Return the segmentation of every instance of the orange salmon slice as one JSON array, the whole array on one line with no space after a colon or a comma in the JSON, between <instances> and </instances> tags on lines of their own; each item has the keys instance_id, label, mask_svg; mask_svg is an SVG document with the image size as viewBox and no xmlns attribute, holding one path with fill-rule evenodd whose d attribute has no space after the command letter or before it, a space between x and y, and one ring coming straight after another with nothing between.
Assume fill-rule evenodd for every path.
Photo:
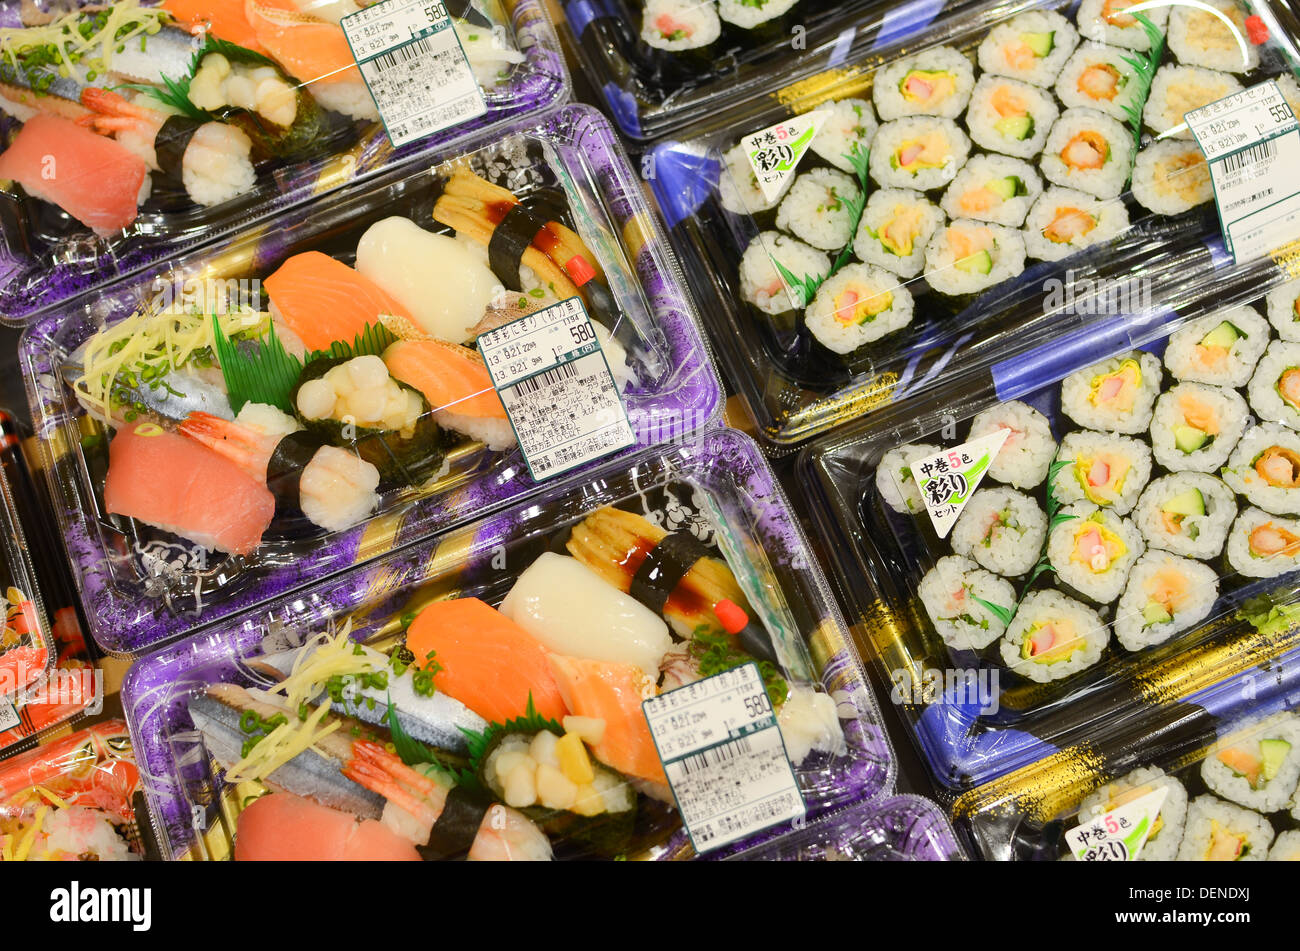
<instances>
[{"instance_id":1,"label":"orange salmon slice","mask_svg":"<svg viewBox=\"0 0 1300 951\"><path fill-rule=\"evenodd\" d=\"M376 284L347 265L315 250L291 256L262 283L284 321L310 350L326 350L335 340L351 342L370 324L376 324L380 314L391 314L413 320L409 312L394 298Z\"/></svg>"}]
</instances>

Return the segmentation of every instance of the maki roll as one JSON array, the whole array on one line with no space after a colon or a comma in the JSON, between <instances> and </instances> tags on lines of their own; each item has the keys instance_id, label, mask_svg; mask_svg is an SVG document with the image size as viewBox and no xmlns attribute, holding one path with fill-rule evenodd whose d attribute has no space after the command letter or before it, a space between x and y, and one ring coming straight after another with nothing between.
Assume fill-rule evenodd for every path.
<instances>
[{"instance_id":1,"label":"maki roll","mask_svg":"<svg viewBox=\"0 0 1300 951\"><path fill-rule=\"evenodd\" d=\"M924 505L910 467L909 462L941 452L940 447L926 444L915 444L891 449L883 456L876 469L875 484L878 492L887 505L899 514L913 514L924 510Z\"/></svg>"},{"instance_id":2,"label":"maki roll","mask_svg":"<svg viewBox=\"0 0 1300 951\"><path fill-rule=\"evenodd\" d=\"M830 105L830 113L815 136L810 146L813 151L830 164L844 172L853 173L855 169L851 156L865 156L878 127L871 105L866 100L851 98L841 100Z\"/></svg>"},{"instance_id":3,"label":"maki roll","mask_svg":"<svg viewBox=\"0 0 1300 951\"><path fill-rule=\"evenodd\" d=\"M865 344L907 326L912 319L914 306L911 294L894 273L870 265L854 263L846 266L822 285L805 313L805 321L808 329L820 344L837 354L848 354Z\"/></svg>"},{"instance_id":4,"label":"maki roll","mask_svg":"<svg viewBox=\"0 0 1300 951\"><path fill-rule=\"evenodd\" d=\"M1047 516L1033 499L1015 490L1003 488L981 488L972 495L952 529L952 546L955 553L972 559L982 567L1006 577L1018 577L1031 571L1037 560L1047 533Z\"/></svg>"},{"instance_id":5,"label":"maki roll","mask_svg":"<svg viewBox=\"0 0 1300 951\"><path fill-rule=\"evenodd\" d=\"M1195 143L1167 139L1153 143L1138 153L1132 176L1132 189L1134 198L1147 209L1160 215L1177 215L1212 200L1214 196L1212 180L1203 153Z\"/></svg>"},{"instance_id":6,"label":"maki roll","mask_svg":"<svg viewBox=\"0 0 1300 951\"><path fill-rule=\"evenodd\" d=\"M853 204L861 200L860 188L851 177L831 169L818 168L807 171L797 177L777 210L776 227L789 232L811 246L824 250L837 250L849 244L853 237L854 219Z\"/></svg>"},{"instance_id":7,"label":"maki roll","mask_svg":"<svg viewBox=\"0 0 1300 951\"><path fill-rule=\"evenodd\" d=\"M869 162L870 175L882 188L911 188L926 191L943 187L952 181L967 159L970 147L968 138L952 120L933 117L912 117L884 123L880 127L873 142Z\"/></svg>"},{"instance_id":8,"label":"maki roll","mask_svg":"<svg viewBox=\"0 0 1300 951\"><path fill-rule=\"evenodd\" d=\"M887 121L922 115L956 119L966 107L974 84L974 70L970 61L960 51L947 47L936 47L915 55L904 57L880 68L874 80L873 97L880 119Z\"/></svg>"},{"instance_id":9,"label":"maki roll","mask_svg":"<svg viewBox=\"0 0 1300 951\"><path fill-rule=\"evenodd\" d=\"M1248 392L1251 408L1265 421L1279 423L1293 429L1300 429L1300 343L1274 341L1269 345L1250 382Z\"/></svg>"},{"instance_id":10,"label":"maki roll","mask_svg":"<svg viewBox=\"0 0 1300 951\"><path fill-rule=\"evenodd\" d=\"M1142 493L1133 517L1149 548L1157 548L1190 558L1207 559L1215 557L1221 552L1237 510L1235 496L1229 487L1213 475L1185 471L1153 480Z\"/></svg>"},{"instance_id":11,"label":"maki roll","mask_svg":"<svg viewBox=\"0 0 1300 951\"><path fill-rule=\"evenodd\" d=\"M1227 542L1227 558L1230 566L1243 576L1258 578L1276 577L1300 567L1300 522L1294 519L1272 516L1258 508L1251 507L1242 512L1232 527Z\"/></svg>"},{"instance_id":12,"label":"maki roll","mask_svg":"<svg viewBox=\"0 0 1300 951\"><path fill-rule=\"evenodd\" d=\"M1022 224L1031 206L1042 192L1042 182L1031 164L1019 159L995 155L976 155L969 160L945 192L940 206L952 218L965 218L1016 228Z\"/></svg>"},{"instance_id":13,"label":"maki roll","mask_svg":"<svg viewBox=\"0 0 1300 951\"><path fill-rule=\"evenodd\" d=\"M1014 672L1034 682L1044 683L1067 677L1098 662L1109 639L1109 630L1099 614L1091 608L1056 591L1042 590L1032 592L1024 598L1001 643L1002 661Z\"/></svg>"},{"instance_id":14,"label":"maki roll","mask_svg":"<svg viewBox=\"0 0 1300 951\"><path fill-rule=\"evenodd\" d=\"M985 75L980 78L973 90L967 115L971 138L980 147L1024 159L1032 158L1041 152L1051 127L1059 115L1059 110L1050 93L1034 85L1003 77Z\"/></svg>"},{"instance_id":15,"label":"maki roll","mask_svg":"<svg viewBox=\"0 0 1300 951\"><path fill-rule=\"evenodd\" d=\"M1159 136L1190 140L1192 136L1184 121L1184 114L1242 90L1242 84L1235 77L1220 71L1191 66L1176 66L1168 65L1157 69L1143 113L1143 122Z\"/></svg>"},{"instance_id":16,"label":"maki roll","mask_svg":"<svg viewBox=\"0 0 1300 951\"><path fill-rule=\"evenodd\" d=\"M1064 16L1052 11L1035 11L1022 14L994 27L978 48L978 64L984 72L1014 78L1043 87L1051 86L1078 43L1078 36L1074 28Z\"/></svg>"},{"instance_id":17,"label":"maki roll","mask_svg":"<svg viewBox=\"0 0 1300 951\"><path fill-rule=\"evenodd\" d=\"M1176 778L1166 775L1159 767L1146 767L1137 769L1123 777L1105 785L1084 800L1078 811L1078 821L1082 824L1160 789L1166 789L1166 796L1155 818L1146 842L1138 856L1138 861L1167 861L1173 859L1181 842L1188 801L1186 790Z\"/></svg>"},{"instance_id":18,"label":"maki roll","mask_svg":"<svg viewBox=\"0 0 1300 951\"><path fill-rule=\"evenodd\" d=\"M1127 582L1129 573L1145 549L1141 534L1129 520L1089 503L1076 503L1062 509L1061 514L1068 516L1051 529L1048 540L1048 559L1059 580L1088 599L1099 604L1109 604L1119 597Z\"/></svg>"},{"instance_id":19,"label":"maki roll","mask_svg":"<svg viewBox=\"0 0 1300 951\"><path fill-rule=\"evenodd\" d=\"M1107 241L1125 231L1129 225L1128 211L1123 202L1099 199L1077 190L1053 186L1043 192L1030 210L1023 228L1028 256L1048 261L1060 260L1085 248Z\"/></svg>"},{"instance_id":20,"label":"maki roll","mask_svg":"<svg viewBox=\"0 0 1300 951\"><path fill-rule=\"evenodd\" d=\"M758 234L750 243L742 257L739 270L741 293L744 299L765 313L775 315L804 308L808 302L803 299L803 290L801 286L790 287L782 273L782 267L797 279L812 277L820 281L829 271L832 263L826 254L796 239L777 231L766 231Z\"/></svg>"},{"instance_id":21,"label":"maki roll","mask_svg":"<svg viewBox=\"0 0 1300 951\"><path fill-rule=\"evenodd\" d=\"M1267 294L1267 319L1284 342L1300 342L1300 280L1295 280L1274 288Z\"/></svg>"},{"instance_id":22,"label":"maki roll","mask_svg":"<svg viewBox=\"0 0 1300 951\"><path fill-rule=\"evenodd\" d=\"M717 40L721 31L720 19L712 3L700 3L695 0L646 0L640 33L641 40L656 49L674 53L694 50L707 46Z\"/></svg>"},{"instance_id":23,"label":"maki roll","mask_svg":"<svg viewBox=\"0 0 1300 951\"><path fill-rule=\"evenodd\" d=\"M1053 484L1054 497L1066 503L1087 501L1123 516L1133 509L1151 474L1151 450L1139 440L1119 435L1086 431L1077 431L1067 435L1061 444L1056 460L1069 463L1058 469Z\"/></svg>"},{"instance_id":24,"label":"maki roll","mask_svg":"<svg viewBox=\"0 0 1300 951\"><path fill-rule=\"evenodd\" d=\"M1046 417L1035 409L1020 401L1009 401L978 414L973 420L969 440L975 440L1005 429L1008 433L997 455L990 464L988 472L992 478L1020 489L1031 489L1041 484L1046 476L1057 448Z\"/></svg>"},{"instance_id":25,"label":"maki roll","mask_svg":"<svg viewBox=\"0 0 1300 951\"><path fill-rule=\"evenodd\" d=\"M725 22L745 30L754 30L784 14L795 6L798 0L719 0L718 9L719 16Z\"/></svg>"},{"instance_id":26,"label":"maki roll","mask_svg":"<svg viewBox=\"0 0 1300 951\"><path fill-rule=\"evenodd\" d=\"M1076 108L1062 113L1049 133L1041 162L1044 176L1055 184L1085 192L1103 199L1117 198L1128 179L1134 145L1131 132L1118 121L1097 110Z\"/></svg>"},{"instance_id":27,"label":"maki roll","mask_svg":"<svg viewBox=\"0 0 1300 951\"><path fill-rule=\"evenodd\" d=\"M868 199L854 241L854 252L862 261L888 270L905 278L915 277L924 268L924 250L931 237L946 222L943 213L920 193L909 189L878 189Z\"/></svg>"},{"instance_id":28,"label":"maki roll","mask_svg":"<svg viewBox=\"0 0 1300 951\"><path fill-rule=\"evenodd\" d=\"M1211 7L1232 23L1232 28L1214 11L1178 4L1173 5L1169 18L1167 39L1169 48L1183 65L1242 73L1253 71L1260 63L1258 47L1248 39L1246 24L1249 11L1234 0L1202 0L1203 5Z\"/></svg>"},{"instance_id":29,"label":"maki roll","mask_svg":"<svg viewBox=\"0 0 1300 951\"><path fill-rule=\"evenodd\" d=\"M1116 356L1071 374L1063 381L1061 397L1062 409L1075 423L1086 428L1135 435L1147 429L1152 417L1153 406L1159 392L1161 377L1160 361L1152 354L1135 351Z\"/></svg>"},{"instance_id":30,"label":"maki roll","mask_svg":"<svg viewBox=\"0 0 1300 951\"><path fill-rule=\"evenodd\" d=\"M1056 94L1067 108L1085 107L1100 111L1122 122L1128 121L1129 111L1141 103L1141 84L1135 80L1131 64L1127 61L1132 55L1129 51L1092 42L1081 45L1065 65L1055 85Z\"/></svg>"},{"instance_id":31,"label":"maki roll","mask_svg":"<svg viewBox=\"0 0 1300 951\"><path fill-rule=\"evenodd\" d=\"M1300 830L1289 830L1278 835L1269 851L1267 861L1300 861Z\"/></svg>"},{"instance_id":32,"label":"maki roll","mask_svg":"<svg viewBox=\"0 0 1300 951\"><path fill-rule=\"evenodd\" d=\"M1257 813L1222 801L1212 795L1203 795L1196 798L1189 807L1183 839L1177 857L1177 861L1264 861L1274 836L1273 828L1265 818Z\"/></svg>"},{"instance_id":33,"label":"maki roll","mask_svg":"<svg viewBox=\"0 0 1300 951\"><path fill-rule=\"evenodd\" d=\"M1268 324L1252 307L1244 306L1227 309L1193 321L1170 336L1165 355L1165 364L1172 376L1180 380L1205 383L1229 387L1242 387L1249 381L1268 342Z\"/></svg>"},{"instance_id":34,"label":"maki roll","mask_svg":"<svg viewBox=\"0 0 1300 951\"><path fill-rule=\"evenodd\" d=\"M1156 461L1170 471L1212 472L1223 465L1245 429L1248 411L1245 400L1234 390L1196 383L1181 383L1172 387L1157 399L1151 427L1151 440Z\"/></svg>"},{"instance_id":35,"label":"maki roll","mask_svg":"<svg viewBox=\"0 0 1300 951\"><path fill-rule=\"evenodd\" d=\"M763 192L742 142L732 148L722 156L718 189L719 199L726 210L737 215L755 215L776 207L793 183L794 178L787 178L777 195L769 200Z\"/></svg>"},{"instance_id":36,"label":"maki roll","mask_svg":"<svg viewBox=\"0 0 1300 951\"><path fill-rule=\"evenodd\" d=\"M968 220L955 220L947 227L936 232L925 249L925 278L932 288L942 294L953 296L978 293L1021 273L1024 269L1025 249L1023 238L1015 229Z\"/></svg>"},{"instance_id":37,"label":"maki roll","mask_svg":"<svg viewBox=\"0 0 1300 951\"><path fill-rule=\"evenodd\" d=\"M1279 714L1222 741L1202 760L1201 775L1209 789L1225 799L1262 813L1277 812L1288 808L1300 779L1300 719L1291 714Z\"/></svg>"},{"instance_id":38,"label":"maki roll","mask_svg":"<svg viewBox=\"0 0 1300 951\"><path fill-rule=\"evenodd\" d=\"M938 634L949 646L961 650L981 650L1002 636L1006 629L1006 623L990 605L1009 610L1016 602L1015 590L1008 581L980 568L968 558L952 555L940 559L923 577L918 588L918 595Z\"/></svg>"},{"instance_id":39,"label":"maki roll","mask_svg":"<svg viewBox=\"0 0 1300 951\"><path fill-rule=\"evenodd\" d=\"M1272 423L1262 423L1249 430L1240 440L1223 470L1224 481L1254 505L1274 514L1300 514L1300 433Z\"/></svg>"},{"instance_id":40,"label":"maki roll","mask_svg":"<svg viewBox=\"0 0 1300 951\"><path fill-rule=\"evenodd\" d=\"M1208 616L1218 598L1218 576L1214 569L1199 562L1166 552L1147 552L1133 567L1125 590L1116 608L1114 625L1116 638L1126 650L1135 651L1166 641L1175 635L1194 627Z\"/></svg>"},{"instance_id":41,"label":"maki roll","mask_svg":"<svg viewBox=\"0 0 1300 951\"><path fill-rule=\"evenodd\" d=\"M1131 0L1082 0L1077 16L1079 31L1083 36L1102 43L1142 52L1150 51L1151 39L1141 22L1133 15L1122 11L1136 4ZM1162 30L1169 16L1170 6L1157 6L1140 12L1158 28Z\"/></svg>"}]
</instances>

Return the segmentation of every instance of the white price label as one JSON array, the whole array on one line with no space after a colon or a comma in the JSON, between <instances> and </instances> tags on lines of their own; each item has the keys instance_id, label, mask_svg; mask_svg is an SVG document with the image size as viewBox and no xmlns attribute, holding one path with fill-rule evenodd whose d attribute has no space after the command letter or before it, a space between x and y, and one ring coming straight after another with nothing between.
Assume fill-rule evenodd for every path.
<instances>
[{"instance_id":1,"label":"white price label","mask_svg":"<svg viewBox=\"0 0 1300 951\"><path fill-rule=\"evenodd\" d=\"M436 0L381 0L341 19L340 23L362 76L376 104L392 144L398 147L487 112L487 105L445 6Z\"/></svg>"},{"instance_id":2,"label":"white price label","mask_svg":"<svg viewBox=\"0 0 1300 951\"><path fill-rule=\"evenodd\" d=\"M1066 844L1078 861L1136 861L1151 833L1168 792L1168 788L1162 787L1078 826L1065 833Z\"/></svg>"},{"instance_id":3,"label":"white price label","mask_svg":"<svg viewBox=\"0 0 1300 951\"><path fill-rule=\"evenodd\" d=\"M1300 125L1275 81L1270 80L1185 114L1187 125L1207 158L1226 246L1238 265L1263 256L1300 236Z\"/></svg>"},{"instance_id":4,"label":"white price label","mask_svg":"<svg viewBox=\"0 0 1300 951\"><path fill-rule=\"evenodd\" d=\"M574 296L479 336L477 342L495 387L502 400L533 478L541 481L635 444L636 440L616 384L581 299Z\"/></svg>"},{"instance_id":5,"label":"white price label","mask_svg":"<svg viewBox=\"0 0 1300 951\"><path fill-rule=\"evenodd\" d=\"M807 810L786 753L782 735L757 665L749 663L646 700L643 709L681 815L695 851L702 853L743 839L762 830L803 816Z\"/></svg>"},{"instance_id":6,"label":"white price label","mask_svg":"<svg viewBox=\"0 0 1300 951\"><path fill-rule=\"evenodd\" d=\"M21 725L21 721L15 705L11 702L7 701L0 701L0 732L6 731L17 728Z\"/></svg>"},{"instance_id":7,"label":"white price label","mask_svg":"<svg viewBox=\"0 0 1300 951\"><path fill-rule=\"evenodd\" d=\"M924 456L908 462L908 468L920 492L922 501L940 538L945 538L985 475L1011 431L1004 428L991 434L930 456Z\"/></svg>"}]
</instances>

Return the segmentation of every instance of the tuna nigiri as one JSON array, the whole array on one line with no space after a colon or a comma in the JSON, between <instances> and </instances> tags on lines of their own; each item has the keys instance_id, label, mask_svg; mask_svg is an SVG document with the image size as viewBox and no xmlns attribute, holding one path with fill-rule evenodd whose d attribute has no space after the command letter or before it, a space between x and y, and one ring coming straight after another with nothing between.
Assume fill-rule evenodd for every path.
<instances>
[{"instance_id":1,"label":"tuna nigiri","mask_svg":"<svg viewBox=\"0 0 1300 951\"><path fill-rule=\"evenodd\" d=\"M482 441L492 450L505 450L515 447L517 441L512 427L481 356L475 350L436 340L401 340L391 345L382 356L392 376L423 392L439 425Z\"/></svg>"},{"instance_id":2,"label":"tuna nigiri","mask_svg":"<svg viewBox=\"0 0 1300 951\"><path fill-rule=\"evenodd\" d=\"M138 423L121 428L109 444L110 462L104 489L104 500L107 512L131 517L181 536L207 548L247 555L257 548L275 513L275 499L267 488L224 457L193 440L165 430L153 423Z\"/></svg>"},{"instance_id":3,"label":"tuna nigiri","mask_svg":"<svg viewBox=\"0 0 1300 951\"><path fill-rule=\"evenodd\" d=\"M270 297L272 314L290 328L309 350L327 350L334 341L351 341L364 330L367 324L378 324L380 314L395 315L411 320L411 316L404 306L372 281L345 264L317 251L310 251L291 256L263 282L266 293Z\"/></svg>"},{"instance_id":4,"label":"tuna nigiri","mask_svg":"<svg viewBox=\"0 0 1300 951\"><path fill-rule=\"evenodd\" d=\"M144 161L116 142L95 133L67 119L49 115L35 115L25 123L9 148L0 155L0 179L16 180L31 195L53 203L101 235L106 235L129 226L136 218L139 198L146 181L147 168Z\"/></svg>"},{"instance_id":5,"label":"tuna nigiri","mask_svg":"<svg viewBox=\"0 0 1300 951\"><path fill-rule=\"evenodd\" d=\"M559 720L567 713L541 644L529 634L478 598L466 598L435 602L421 612L408 629L406 647L415 655L415 663L426 668L436 663L433 685L488 720L500 723L525 715L530 695L536 711L544 717Z\"/></svg>"},{"instance_id":6,"label":"tuna nigiri","mask_svg":"<svg viewBox=\"0 0 1300 951\"><path fill-rule=\"evenodd\" d=\"M420 861L420 855L410 840L375 819L359 820L351 814L324 806L293 794L281 792L267 795L256 800L241 812L238 819L234 858L238 861Z\"/></svg>"}]
</instances>

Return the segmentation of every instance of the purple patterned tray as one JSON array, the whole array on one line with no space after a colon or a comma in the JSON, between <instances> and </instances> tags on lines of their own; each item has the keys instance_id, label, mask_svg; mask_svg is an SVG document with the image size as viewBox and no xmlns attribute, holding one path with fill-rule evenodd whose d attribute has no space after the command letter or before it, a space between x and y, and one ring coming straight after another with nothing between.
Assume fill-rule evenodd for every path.
<instances>
[{"instance_id":1,"label":"purple patterned tray","mask_svg":"<svg viewBox=\"0 0 1300 951\"><path fill-rule=\"evenodd\" d=\"M486 114L395 150L380 123L366 125L349 149L327 158L283 164L261 175L253 193L209 209L143 215L130 228L111 238L97 239L87 228L49 242L4 231L0 245L0 323L22 327L75 297L158 265L182 251L281 214L294 206L397 167L408 167L420 159L440 153L490 130L496 135L526 117L540 117L570 99L571 87L559 42L542 0L516 0L510 22L513 41L525 57L500 84L485 92ZM0 1L0 26L19 27L19 2Z\"/></svg>"},{"instance_id":2,"label":"purple patterned tray","mask_svg":"<svg viewBox=\"0 0 1300 951\"><path fill-rule=\"evenodd\" d=\"M160 842L169 858L225 857L230 849L230 830L224 826L223 791L185 707L189 695L218 680L251 684L256 678L242 661L262 648L296 643L298 638L349 618L359 639L393 630L393 619L437 596L475 596L497 604L521 569L547 548L557 532L605 505L627 506L670 529L685 528L722 549L755 608L765 615L791 678L818 681L835 697L848 751L841 755L816 754L799 767L799 780L815 816L888 791L893 783L893 755L868 686L826 582L810 554L798 522L755 443L737 431L721 429L695 437L664 451L645 450L634 459L608 463L567 484L547 489L529 502L337 577L295 598L248 614L221 627L164 648L135 663L123 683L122 697ZM646 854L656 858L685 857L691 853L680 831ZM764 834L768 840L792 831L789 826ZM207 832L197 837L195 816Z\"/></svg>"},{"instance_id":3,"label":"purple patterned tray","mask_svg":"<svg viewBox=\"0 0 1300 951\"><path fill-rule=\"evenodd\" d=\"M286 255L369 223L378 214L399 213L429 179L429 168L397 170L339 198L304 207L278 220L276 230L255 229L216 246L195 251L172 264L88 297L39 320L25 334L19 349L35 426L50 459L51 490L93 637L110 653L136 654L274 599L283 600L290 592L521 498L538 489L518 453L469 452L434 491L415 501L403 496L360 525L306 549L263 556L257 564L235 557L196 565L190 547L131 537L113 518L102 514L92 470L105 463L82 444L84 412L55 373L60 360L107 320L125 317L156 289L154 278L175 281L194 274L263 274ZM507 180L535 175L560 184L596 233L595 253L602 259L629 332L636 333L638 376L625 393L628 414L641 446L657 445L708 425L721 407L721 391L671 255L609 123L590 107L565 107L539 124L519 126L435 158L471 155L482 162L501 163Z\"/></svg>"}]
</instances>

